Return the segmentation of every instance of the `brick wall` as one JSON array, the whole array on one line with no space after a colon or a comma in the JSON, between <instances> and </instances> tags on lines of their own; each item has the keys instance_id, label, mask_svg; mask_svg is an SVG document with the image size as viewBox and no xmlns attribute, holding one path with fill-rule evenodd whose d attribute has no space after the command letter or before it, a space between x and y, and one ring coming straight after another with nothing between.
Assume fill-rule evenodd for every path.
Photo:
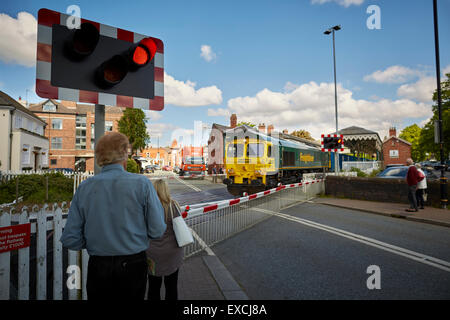
<instances>
[{"instance_id":1,"label":"brick wall","mask_svg":"<svg viewBox=\"0 0 450 320\"><path fill-rule=\"evenodd\" d=\"M408 204L407 194L408 190L406 182L402 179L363 178L361 177L343 177L327 176L325 183L325 194L337 197L362 200L385 202L403 203ZM440 189L439 180L427 181L428 190L427 188L428 197L426 205L431 205L436 207L440 207Z\"/></svg>"},{"instance_id":2,"label":"brick wall","mask_svg":"<svg viewBox=\"0 0 450 320\"><path fill-rule=\"evenodd\" d=\"M404 165L407 158L411 158L411 146L403 142L395 137L391 137L391 138L383 143L383 153L384 165L395 164L400 164ZM398 157L391 158L390 153L391 150L398 150Z\"/></svg>"}]
</instances>

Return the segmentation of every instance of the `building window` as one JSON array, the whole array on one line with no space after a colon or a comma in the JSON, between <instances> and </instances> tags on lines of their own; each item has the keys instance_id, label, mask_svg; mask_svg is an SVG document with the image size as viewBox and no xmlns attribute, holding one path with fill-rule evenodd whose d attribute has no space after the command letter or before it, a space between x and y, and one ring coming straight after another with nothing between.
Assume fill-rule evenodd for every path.
<instances>
[{"instance_id":1,"label":"building window","mask_svg":"<svg viewBox=\"0 0 450 320\"><path fill-rule=\"evenodd\" d=\"M63 128L62 123L63 125L63 123L62 119L52 119L51 121L52 125L52 129L58 130L62 130Z\"/></svg>"},{"instance_id":2,"label":"building window","mask_svg":"<svg viewBox=\"0 0 450 320\"><path fill-rule=\"evenodd\" d=\"M53 103L49 101L48 103L47 101L47 103L43 105L43 111L52 112L56 112L56 107Z\"/></svg>"},{"instance_id":3,"label":"building window","mask_svg":"<svg viewBox=\"0 0 450 320\"><path fill-rule=\"evenodd\" d=\"M22 128L22 117L18 115L16 115L15 118L15 128L18 129Z\"/></svg>"},{"instance_id":4,"label":"building window","mask_svg":"<svg viewBox=\"0 0 450 320\"><path fill-rule=\"evenodd\" d=\"M31 132L33 131L33 121L29 119L27 119L27 130Z\"/></svg>"},{"instance_id":5,"label":"building window","mask_svg":"<svg viewBox=\"0 0 450 320\"><path fill-rule=\"evenodd\" d=\"M48 151L47 149L43 149L42 152L42 166L44 167L48 166Z\"/></svg>"},{"instance_id":6,"label":"building window","mask_svg":"<svg viewBox=\"0 0 450 320\"><path fill-rule=\"evenodd\" d=\"M62 149L62 138L60 137L52 137L51 140L51 148L54 149Z\"/></svg>"},{"instance_id":7,"label":"building window","mask_svg":"<svg viewBox=\"0 0 450 320\"><path fill-rule=\"evenodd\" d=\"M389 153L390 158L399 158L399 151L397 150L390 150Z\"/></svg>"},{"instance_id":8,"label":"building window","mask_svg":"<svg viewBox=\"0 0 450 320\"><path fill-rule=\"evenodd\" d=\"M50 164L52 165L56 165L57 163L57 159L50 159Z\"/></svg>"},{"instance_id":9,"label":"building window","mask_svg":"<svg viewBox=\"0 0 450 320\"><path fill-rule=\"evenodd\" d=\"M22 148L22 158L21 160L23 165L25 165L30 163L30 146L25 144L24 144Z\"/></svg>"},{"instance_id":10,"label":"building window","mask_svg":"<svg viewBox=\"0 0 450 320\"><path fill-rule=\"evenodd\" d=\"M109 132L107 131L112 132L113 130L113 121L105 121L105 132Z\"/></svg>"},{"instance_id":11,"label":"building window","mask_svg":"<svg viewBox=\"0 0 450 320\"><path fill-rule=\"evenodd\" d=\"M77 115L76 118L76 140L75 149L86 149L86 115Z\"/></svg>"}]
</instances>

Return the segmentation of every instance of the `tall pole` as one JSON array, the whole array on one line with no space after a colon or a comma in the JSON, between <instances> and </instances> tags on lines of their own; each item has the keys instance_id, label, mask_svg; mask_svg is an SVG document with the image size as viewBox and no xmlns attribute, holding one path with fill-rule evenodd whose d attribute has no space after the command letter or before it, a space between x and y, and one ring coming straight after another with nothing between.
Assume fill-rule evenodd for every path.
<instances>
[{"instance_id":1,"label":"tall pole","mask_svg":"<svg viewBox=\"0 0 450 320\"><path fill-rule=\"evenodd\" d=\"M446 209L447 203L447 179L444 175L444 150L443 146L444 142L443 139L442 116L442 98L441 94L440 65L439 46L438 23L437 0L433 0L434 27L435 41L436 68L437 82L438 113L438 120L439 128L438 132L439 136L441 168L440 184L441 202L441 207Z\"/></svg>"},{"instance_id":2,"label":"tall pole","mask_svg":"<svg viewBox=\"0 0 450 320\"><path fill-rule=\"evenodd\" d=\"M98 141L105 133L105 105L97 104L95 106L95 122L94 127L95 141L95 145L96 147ZM101 172L101 168L97 164L95 154L94 157L94 174L98 174Z\"/></svg>"},{"instance_id":3,"label":"tall pole","mask_svg":"<svg viewBox=\"0 0 450 320\"><path fill-rule=\"evenodd\" d=\"M335 97L335 107L336 127L336 133L338 136L338 117L337 98L337 92L336 73L336 65L335 46L335 30L333 29L332 28L333 46L333 51L334 71L334 77ZM339 159L338 154L335 150L334 156L335 154L335 173L339 172Z\"/></svg>"}]
</instances>

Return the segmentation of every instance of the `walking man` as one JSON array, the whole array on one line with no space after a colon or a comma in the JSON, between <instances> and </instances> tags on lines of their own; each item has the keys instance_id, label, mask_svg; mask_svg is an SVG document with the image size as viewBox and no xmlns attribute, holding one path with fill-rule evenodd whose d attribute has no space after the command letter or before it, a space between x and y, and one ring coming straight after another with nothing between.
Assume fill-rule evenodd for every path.
<instances>
[{"instance_id":1,"label":"walking man","mask_svg":"<svg viewBox=\"0 0 450 320\"><path fill-rule=\"evenodd\" d=\"M409 166L406 178L406 181L408 185L408 199L410 203L410 207L409 209L405 209L405 211L412 212L417 212L418 208L416 196L416 192L418 183L424 178L420 176L419 170L418 172L417 168L413 165L413 161L410 157L406 161L407 166Z\"/></svg>"},{"instance_id":2,"label":"walking man","mask_svg":"<svg viewBox=\"0 0 450 320\"><path fill-rule=\"evenodd\" d=\"M101 173L83 182L78 188L72 200L67 220L61 239L63 246L73 250L78 250L86 248L89 255L87 285L87 293L88 299L128 299L143 300L145 295L147 276L147 267L146 252L150 239L160 238L164 234L166 227L164 220L164 210L152 184L145 176L126 172L129 141L125 135L117 132L111 132L103 136L96 145L95 152L97 164L102 168Z\"/></svg>"}]
</instances>

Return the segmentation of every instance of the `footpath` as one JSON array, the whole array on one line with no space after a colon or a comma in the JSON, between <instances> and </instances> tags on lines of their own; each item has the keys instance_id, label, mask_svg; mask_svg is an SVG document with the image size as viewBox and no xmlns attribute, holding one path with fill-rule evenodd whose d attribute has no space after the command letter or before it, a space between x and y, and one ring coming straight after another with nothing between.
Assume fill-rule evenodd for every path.
<instances>
[{"instance_id":1,"label":"footpath","mask_svg":"<svg viewBox=\"0 0 450 320\"><path fill-rule=\"evenodd\" d=\"M179 300L248 300L248 297L239 285L233 278L220 261L219 257L208 255L204 252L185 259L179 274ZM430 207L424 209L417 212L406 212L405 209L408 208L408 204L394 203L386 203L370 201L346 199L330 198L316 198L313 202L321 204L351 209L398 218L448 227L450 227L450 210ZM161 296L164 300L164 291Z\"/></svg>"}]
</instances>

